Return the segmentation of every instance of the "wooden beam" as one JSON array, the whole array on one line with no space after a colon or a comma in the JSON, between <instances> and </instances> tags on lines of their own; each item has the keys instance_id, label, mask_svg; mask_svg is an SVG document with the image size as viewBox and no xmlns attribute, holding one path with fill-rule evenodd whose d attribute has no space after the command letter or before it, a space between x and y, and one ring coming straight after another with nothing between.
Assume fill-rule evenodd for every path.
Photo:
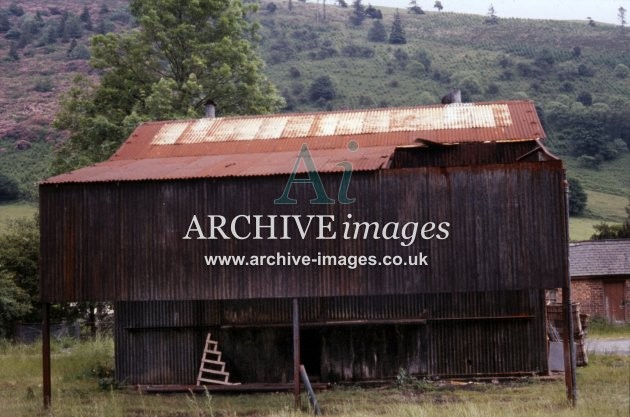
<instances>
[{"instance_id":1,"label":"wooden beam","mask_svg":"<svg viewBox=\"0 0 630 417\"><path fill-rule=\"evenodd\" d=\"M315 393L311 384L304 366L300 364L300 373L301 377L306 389L309 400L312 406L316 416L322 416L321 412Z\"/></svg>"},{"instance_id":2,"label":"wooden beam","mask_svg":"<svg viewBox=\"0 0 630 417\"><path fill-rule=\"evenodd\" d=\"M300 323L300 328L315 327L355 326L368 325L398 325L427 324L427 318L410 318L408 319L389 319L345 320L338 320L311 322L306 322ZM222 325L220 329L241 328L249 328L253 327L260 328L262 327L267 328L290 327L294 324L286 323L244 323L242 324L234 324Z\"/></svg>"}]
</instances>

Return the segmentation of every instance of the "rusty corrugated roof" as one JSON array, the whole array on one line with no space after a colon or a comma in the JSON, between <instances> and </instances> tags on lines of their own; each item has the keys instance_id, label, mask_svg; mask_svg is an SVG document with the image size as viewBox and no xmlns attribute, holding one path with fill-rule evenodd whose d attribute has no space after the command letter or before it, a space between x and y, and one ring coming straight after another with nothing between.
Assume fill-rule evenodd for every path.
<instances>
[{"instance_id":1,"label":"rusty corrugated roof","mask_svg":"<svg viewBox=\"0 0 630 417\"><path fill-rule=\"evenodd\" d=\"M110 160L48 179L44 183L96 182L183 179L214 177L233 177L289 174L293 172L298 154L294 152L281 152L277 153L256 153L233 155L219 155L172 157L140 159L126 159ZM343 153L337 150L326 149L309 151L318 172L343 172L343 166L339 165L340 162L351 162L353 171L372 171L385 167L396 147L368 147ZM296 171L301 174L307 171L306 166L301 160Z\"/></svg>"},{"instance_id":2,"label":"rusty corrugated roof","mask_svg":"<svg viewBox=\"0 0 630 417\"><path fill-rule=\"evenodd\" d=\"M319 172L332 172L342 170L336 164L341 161L351 162L354 170L374 170L382 168L398 146L416 145L421 140L445 144L468 142L525 141L543 138L544 134L533 103L529 101L474 103L383 109L340 111L334 112L227 117L223 118L152 122L141 124L115 154L108 161L48 179L45 183L120 181L285 174L292 172L299 149L306 142ZM351 140L359 147L354 153L348 150Z\"/></svg>"}]
</instances>

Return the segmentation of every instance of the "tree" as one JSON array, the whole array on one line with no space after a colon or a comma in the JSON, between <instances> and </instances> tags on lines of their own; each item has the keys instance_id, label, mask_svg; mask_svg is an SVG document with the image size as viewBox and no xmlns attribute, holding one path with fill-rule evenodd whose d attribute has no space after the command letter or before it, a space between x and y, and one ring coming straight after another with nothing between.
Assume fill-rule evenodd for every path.
<instances>
[{"instance_id":1,"label":"tree","mask_svg":"<svg viewBox=\"0 0 630 417\"><path fill-rule=\"evenodd\" d=\"M621 6L620 6L618 10L618 19L620 24L620 28L623 33L625 31L626 19L625 20L626 9Z\"/></svg>"},{"instance_id":2,"label":"tree","mask_svg":"<svg viewBox=\"0 0 630 417\"><path fill-rule=\"evenodd\" d=\"M328 101L334 99L336 96L336 90L333 81L330 76L321 76L314 80L309 89L309 97L312 102L316 102L320 100L324 100Z\"/></svg>"},{"instance_id":3,"label":"tree","mask_svg":"<svg viewBox=\"0 0 630 417\"><path fill-rule=\"evenodd\" d=\"M11 3L8 9L9 12L15 16L21 17L20 16L24 15L24 9L19 4L14 1L14 2Z\"/></svg>"},{"instance_id":4,"label":"tree","mask_svg":"<svg viewBox=\"0 0 630 417\"><path fill-rule=\"evenodd\" d=\"M11 24L6 13L4 11L0 11L0 33L4 33L8 31L11 27Z\"/></svg>"},{"instance_id":5,"label":"tree","mask_svg":"<svg viewBox=\"0 0 630 417\"><path fill-rule=\"evenodd\" d=\"M12 330L13 324L20 320L31 312L33 307L26 292L16 284L13 276L6 271L0 269L0 338L4 338L10 334Z\"/></svg>"},{"instance_id":6,"label":"tree","mask_svg":"<svg viewBox=\"0 0 630 417\"><path fill-rule=\"evenodd\" d=\"M436 0L434 6L432 6L438 10L438 11L442 11L443 10L443 6L441 2L442 1Z\"/></svg>"},{"instance_id":7,"label":"tree","mask_svg":"<svg viewBox=\"0 0 630 417\"><path fill-rule=\"evenodd\" d=\"M625 209L627 214L626 218L622 224L607 224L603 222L593 226L595 232L590 238L594 240L607 239L625 239L630 238L630 198L629 203Z\"/></svg>"},{"instance_id":8,"label":"tree","mask_svg":"<svg viewBox=\"0 0 630 417\"><path fill-rule=\"evenodd\" d=\"M399 12L397 10L395 15L390 34L389 39L389 44L406 44L406 37Z\"/></svg>"},{"instance_id":9,"label":"tree","mask_svg":"<svg viewBox=\"0 0 630 417\"><path fill-rule=\"evenodd\" d=\"M536 58L534 62L537 66L545 71L549 71L555 63L555 59L553 55L549 49L543 49Z\"/></svg>"},{"instance_id":10,"label":"tree","mask_svg":"<svg viewBox=\"0 0 630 417\"><path fill-rule=\"evenodd\" d=\"M414 0L410 1L410 8L409 6L408 11L409 13L420 14L425 14L425 13L421 7L417 5L417 0Z\"/></svg>"},{"instance_id":11,"label":"tree","mask_svg":"<svg viewBox=\"0 0 630 417\"><path fill-rule=\"evenodd\" d=\"M254 5L243 6L239 1L219 0L201 0L194 2L181 2L177 0L131 0L129 9L141 28L125 34L111 33L92 37L91 64L103 73L99 84L94 85L85 78L78 78L74 85L62 99L61 108L55 120L56 128L70 131L70 137L56 157L54 171L59 172L107 159L140 121L198 117L203 114L203 103L210 99L218 103L220 114L258 114L276 111L282 107L284 101L262 72L263 63L248 40L256 36L256 26L245 17L255 9Z\"/></svg>"},{"instance_id":12,"label":"tree","mask_svg":"<svg viewBox=\"0 0 630 417\"><path fill-rule=\"evenodd\" d=\"M496 14L496 11L493 5L494 4L490 4L488 11L487 17L484 22L484 23L489 24L497 24L498 22L498 18Z\"/></svg>"},{"instance_id":13,"label":"tree","mask_svg":"<svg viewBox=\"0 0 630 417\"><path fill-rule=\"evenodd\" d=\"M368 4L368 6L365 10L365 15L373 19L382 19L382 14L381 10L377 9L370 4Z\"/></svg>"},{"instance_id":14,"label":"tree","mask_svg":"<svg viewBox=\"0 0 630 417\"><path fill-rule=\"evenodd\" d=\"M353 12L349 19L351 24L355 26L360 26L365 19L366 15L365 8L361 0L354 0L352 5L353 7Z\"/></svg>"},{"instance_id":15,"label":"tree","mask_svg":"<svg viewBox=\"0 0 630 417\"><path fill-rule=\"evenodd\" d=\"M347 8L348 6L347 2L344 0L337 0L338 5L343 8Z\"/></svg>"},{"instance_id":16,"label":"tree","mask_svg":"<svg viewBox=\"0 0 630 417\"><path fill-rule=\"evenodd\" d=\"M9 59L10 59L14 61L18 61L20 58L17 48L17 46L15 42L11 42L9 48L8 55Z\"/></svg>"},{"instance_id":17,"label":"tree","mask_svg":"<svg viewBox=\"0 0 630 417\"><path fill-rule=\"evenodd\" d=\"M593 102L593 99L591 93L587 91L582 91L577 97L577 101L581 103L585 106L591 106Z\"/></svg>"},{"instance_id":18,"label":"tree","mask_svg":"<svg viewBox=\"0 0 630 417\"><path fill-rule=\"evenodd\" d=\"M7 333L11 328L13 323L17 320L33 321L37 319L37 311L36 306L39 300L38 291L39 227L37 219L22 219L16 220L9 224L6 233L0 236L0 332Z\"/></svg>"},{"instance_id":19,"label":"tree","mask_svg":"<svg viewBox=\"0 0 630 417\"><path fill-rule=\"evenodd\" d=\"M91 31L93 30L93 26L90 13L88 8L85 6L80 16L80 21L83 23L86 30Z\"/></svg>"},{"instance_id":20,"label":"tree","mask_svg":"<svg viewBox=\"0 0 630 417\"><path fill-rule=\"evenodd\" d=\"M623 79L627 78L630 74L630 68L623 64L617 64L617 65L614 70L614 73L616 77Z\"/></svg>"},{"instance_id":21,"label":"tree","mask_svg":"<svg viewBox=\"0 0 630 417\"><path fill-rule=\"evenodd\" d=\"M387 35L385 27L381 20L374 20L371 27L368 32L368 40L372 42L385 42L387 39Z\"/></svg>"},{"instance_id":22,"label":"tree","mask_svg":"<svg viewBox=\"0 0 630 417\"><path fill-rule=\"evenodd\" d=\"M63 21L63 26L62 41L68 41L71 39L75 39L80 38L83 34L82 23L79 17L73 14L74 13L69 13Z\"/></svg>"},{"instance_id":23,"label":"tree","mask_svg":"<svg viewBox=\"0 0 630 417\"><path fill-rule=\"evenodd\" d=\"M587 201L587 195L583 189L579 180L572 178L568 178L569 190L569 216L577 216L581 215L586 207Z\"/></svg>"},{"instance_id":24,"label":"tree","mask_svg":"<svg viewBox=\"0 0 630 417\"><path fill-rule=\"evenodd\" d=\"M588 22L589 26L594 27L596 26L596 22L590 17L587 17Z\"/></svg>"},{"instance_id":25,"label":"tree","mask_svg":"<svg viewBox=\"0 0 630 417\"><path fill-rule=\"evenodd\" d=\"M17 182L12 178L7 176L0 173L0 202L4 202L11 201L15 200L19 198L20 194L19 188Z\"/></svg>"}]
</instances>

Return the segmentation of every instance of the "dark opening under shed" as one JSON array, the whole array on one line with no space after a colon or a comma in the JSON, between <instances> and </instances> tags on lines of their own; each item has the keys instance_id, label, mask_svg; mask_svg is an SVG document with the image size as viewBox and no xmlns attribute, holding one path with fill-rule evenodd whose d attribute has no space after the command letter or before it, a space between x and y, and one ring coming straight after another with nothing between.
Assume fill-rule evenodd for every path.
<instances>
[{"instance_id":1,"label":"dark opening under shed","mask_svg":"<svg viewBox=\"0 0 630 417\"><path fill-rule=\"evenodd\" d=\"M41 294L42 302L104 300L115 302L116 378L134 384L194 384L208 331L217 339L232 380L243 382L280 382L293 380L291 333L291 299L298 299L301 325L301 360L314 378L321 381L356 380L393 377L403 368L413 374L450 376L548 373L544 290L562 286L567 274L566 211L562 163L547 152L541 142L545 136L532 102L518 101L316 113L216 118L143 123L108 161L48 179L40 187L41 223Z\"/></svg>"}]
</instances>

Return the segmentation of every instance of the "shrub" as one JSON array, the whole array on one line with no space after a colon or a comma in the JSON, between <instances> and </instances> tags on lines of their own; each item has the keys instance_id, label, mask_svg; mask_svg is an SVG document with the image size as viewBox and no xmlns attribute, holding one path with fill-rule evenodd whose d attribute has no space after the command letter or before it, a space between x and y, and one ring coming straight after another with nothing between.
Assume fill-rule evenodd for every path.
<instances>
[{"instance_id":1,"label":"shrub","mask_svg":"<svg viewBox=\"0 0 630 417\"><path fill-rule=\"evenodd\" d=\"M86 60L90 59L91 54L90 53L89 49L84 45L80 44L73 48L69 55L70 59L81 59Z\"/></svg>"},{"instance_id":2,"label":"shrub","mask_svg":"<svg viewBox=\"0 0 630 417\"><path fill-rule=\"evenodd\" d=\"M301 75L301 73L298 68L294 67L291 67L289 71L289 76L290 74L291 78L299 78Z\"/></svg>"},{"instance_id":3,"label":"shrub","mask_svg":"<svg viewBox=\"0 0 630 417\"><path fill-rule=\"evenodd\" d=\"M9 12L15 16L19 16L17 17L24 15L24 10L20 5L15 2L12 2L8 9L10 11Z\"/></svg>"},{"instance_id":4,"label":"shrub","mask_svg":"<svg viewBox=\"0 0 630 417\"><path fill-rule=\"evenodd\" d=\"M326 100L326 101L334 99L336 96L336 90L333 81L330 76L326 75L327 76L321 76L314 80L309 89L309 97L312 102L317 102L322 100Z\"/></svg>"},{"instance_id":5,"label":"shrub","mask_svg":"<svg viewBox=\"0 0 630 417\"><path fill-rule=\"evenodd\" d=\"M132 20L133 18L129 11L123 8L116 10L110 14L109 18L111 21L115 21L119 23L124 25L128 25Z\"/></svg>"},{"instance_id":6,"label":"shrub","mask_svg":"<svg viewBox=\"0 0 630 417\"><path fill-rule=\"evenodd\" d=\"M9 20L6 14L2 11L0 11L0 33L4 33L8 31L11 27L10 21Z\"/></svg>"},{"instance_id":7,"label":"shrub","mask_svg":"<svg viewBox=\"0 0 630 417\"><path fill-rule=\"evenodd\" d=\"M82 23L79 17L71 13L70 13L65 21L63 28L62 38L65 40L80 38L83 33Z\"/></svg>"},{"instance_id":8,"label":"shrub","mask_svg":"<svg viewBox=\"0 0 630 417\"><path fill-rule=\"evenodd\" d=\"M470 94L477 94L481 93L481 86L479 82L474 76L470 75L462 79L460 84L462 89L463 90L464 90Z\"/></svg>"},{"instance_id":9,"label":"shrub","mask_svg":"<svg viewBox=\"0 0 630 417\"><path fill-rule=\"evenodd\" d=\"M386 30L381 20L374 20L368 32L368 40L372 42L385 42L387 39L387 35Z\"/></svg>"},{"instance_id":10,"label":"shrub","mask_svg":"<svg viewBox=\"0 0 630 417\"><path fill-rule=\"evenodd\" d=\"M587 195L583 189L579 180L572 178L568 178L569 190L569 214L572 216L577 216L581 215L586 207L587 201Z\"/></svg>"},{"instance_id":11,"label":"shrub","mask_svg":"<svg viewBox=\"0 0 630 417\"><path fill-rule=\"evenodd\" d=\"M16 200L20 197L19 187L15 179L7 176L0 173L0 202L4 202Z\"/></svg>"},{"instance_id":12,"label":"shrub","mask_svg":"<svg viewBox=\"0 0 630 417\"><path fill-rule=\"evenodd\" d=\"M499 61L499 63L500 67L504 69L508 67L513 65L513 61L507 56L503 56Z\"/></svg>"},{"instance_id":13,"label":"shrub","mask_svg":"<svg viewBox=\"0 0 630 417\"><path fill-rule=\"evenodd\" d=\"M302 83L298 82L293 82L291 85L291 91L293 95L301 95L304 90L304 86Z\"/></svg>"},{"instance_id":14,"label":"shrub","mask_svg":"<svg viewBox=\"0 0 630 417\"><path fill-rule=\"evenodd\" d=\"M593 77L595 74L595 70L589 66L585 64L580 64L578 67L578 73L580 76L589 77Z\"/></svg>"},{"instance_id":15,"label":"shrub","mask_svg":"<svg viewBox=\"0 0 630 417\"><path fill-rule=\"evenodd\" d=\"M365 15L373 19L381 19L383 18L382 13L379 9L377 9L370 4L369 4L367 8L365 10Z\"/></svg>"},{"instance_id":16,"label":"shrub","mask_svg":"<svg viewBox=\"0 0 630 417\"><path fill-rule=\"evenodd\" d=\"M519 74L520 75L526 77L530 76L532 74L532 70L530 65L522 62L517 64L517 70Z\"/></svg>"},{"instance_id":17,"label":"shrub","mask_svg":"<svg viewBox=\"0 0 630 417\"><path fill-rule=\"evenodd\" d=\"M415 59L422 63L426 70L427 71L429 71L431 67L432 62L431 59L428 54L425 50L418 50L414 55Z\"/></svg>"},{"instance_id":18,"label":"shrub","mask_svg":"<svg viewBox=\"0 0 630 417\"><path fill-rule=\"evenodd\" d=\"M624 153L629 151L629 149L628 145L624 140L620 138L615 138L610 146L618 153Z\"/></svg>"},{"instance_id":19,"label":"shrub","mask_svg":"<svg viewBox=\"0 0 630 417\"><path fill-rule=\"evenodd\" d=\"M49 92L53 90L54 86L52 80L49 78L41 78L36 81L34 88L35 91L40 92Z\"/></svg>"},{"instance_id":20,"label":"shrub","mask_svg":"<svg viewBox=\"0 0 630 417\"><path fill-rule=\"evenodd\" d=\"M543 49L540 53L536 58L535 63L536 65L544 70L548 70L554 65L555 61L555 60L551 52L547 49Z\"/></svg>"},{"instance_id":21,"label":"shrub","mask_svg":"<svg viewBox=\"0 0 630 417\"><path fill-rule=\"evenodd\" d=\"M273 64L284 62L294 57L295 53L290 43L285 40L278 40L270 46L270 56L269 61Z\"/></svg>"},{"instance_id":22,"label":"shrub","mask_svg":"<svg viewBox=\"0 0 630 417\"><path fill-rule=\"evenodd\" d=\"M615 76L619 78L623 79L627 78L630 74L630 69L625 65L623 64L619 64L615 67L614 72Z\"/></svg>"},{"instance_id":23,"label":"shrub","mask_svg":"<svg viewBox=\"0 0 630 417\"><path fill-rule=\"evenodd\" d=\"M342 55L347 57L358 58L369 58L373 57L375 52L372 48L360 46L354 44L350 44L345 46L342 50Z\"/></svg>"},{"instance_id":24,"label":"shrub","mask_svg":"<svg viewBox=\"0 0 630 417\"><path fill-rule=\"evenodd\" d=\"M498 94L499 90L499 86L495 83L491 83L487 86L486 90L486 94L490 95L494 95Z\"/></svg>"},{"instance_id":25,"label":"shrub","mask_svg":"<svg viewBox=\"0 0 630 417\"><path fill-rule=\"evenodd\" d=\"M360 95L358 101L359 105L363 107L369 107L374 105L375 104L373 99L372 98L372 97L364 95Z\"/></svg>"},{"instance_id":26,"label":"shrub","mask_svg":"<svg viewBox=\"0 0 630 417\"><path fill-rule=\"evenodd\" d=\"M22 34L23 33L19 30L17 29L11 29L6 33L5 38L9 40L18 40L21 38Z\"/></svg>"},{"instance_id":27,"label":"shrub","mask_svg":"<svg viewBox=\"0 0 630 417\"><path fill-rule=\"evenodd\" d=\"M587 91L582 91L577 97L577 101L581 103L585 106L591 106L593 102L593 99L591 93Z\"/></svg>"},{"instance_id":28,"label":"shrub","mask_svg":"<svg viewBox=\"0 0 630 417\"><path fill-rule=\"evenodd\" d=\"M499 78L504 81L508 81L513 79L514 78L514 74L513 72L509 70L506 70L502 72Z\"/></svg>"},{"instance_id":29,"label":"shrub","mask_svg":"<svg viewBox=\"0 0 630 417\"><path fill-rule=\"evenodd\" d=\"M595 157L588 155L583 155L579 157L578 156L577 161L579 166L583 168L592 169L598 169L601 162L601 160Z\"/></svg>"},{"instance_id":30,"label":"shrub","mask_svg":"<svg viewBox=\"0 0 630 417\"><path fill-rule=\"evenodd\" d=\"M400 48L397 48L394 52L394 57L398 63L401 68L405 69L408 62L409 58L409 54Z\"/></svg>"},{"instance_id":31,"label":"shrub","mask_svg":"<svg viewBox=\"0 0 630 417\"><path fill-rule=\"evenodd\" d=\"M408 70L411 77L417 78L421 77L426 73L426 69L424 65L420 62L416 61L412 61L412 62L409 66Z\"/></svg>"}]
</instances>

